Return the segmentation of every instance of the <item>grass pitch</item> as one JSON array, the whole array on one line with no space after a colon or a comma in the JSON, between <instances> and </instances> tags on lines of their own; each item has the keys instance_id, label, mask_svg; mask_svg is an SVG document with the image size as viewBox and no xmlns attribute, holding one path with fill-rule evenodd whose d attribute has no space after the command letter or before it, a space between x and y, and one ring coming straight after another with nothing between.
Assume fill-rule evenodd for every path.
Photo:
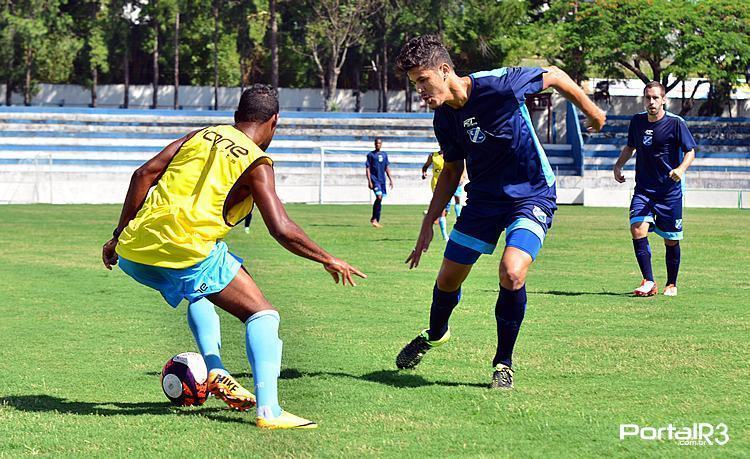
<instances>
[{"instance_id":1,"label":"grass pitch","mask_svg":"<svg viewBox=\"0 0 750 459\"><path fill-rule=\"evenodd\" d=\"M443 242L436 239L417 270L409 271L403 263L416 238L423 208L384 206L382 230L370 228L368 206L289 206L290 215L328 250L363 269L370 277L354 289L336 286L320 266L287 253L270 238L258 217L249 236L236 229L227 240L231 250L240 256L268 298L282 312L281 334L285 347L280 393L285 409L320 422L317 431L264 432L253 426L253 415L227 411L221 402L211 398L202 408L171 408L158 385L160 368L174 353L195 350L183 307L173 311L155 292L134 282L118 270L109 273L100 263L100 249L118 218L120 206L0 206L0 369L0 458L28 455L120 456L130 454L156 456L422 457L745 456L750 455L749 399L750 305L750 213L734 210L687 210L678 298L633 298L626 294L640 282L629 236L625 209L561 208L543 249L528 278L529 305L515 354L516 388L512 393L488 391L494 349L498 255L481 257L464 286L464 296L451 321L454 338L448 346L432 351L416 371L396 372L394 360L398 350L425 326L434 278L442 256ZM698 422L728 424L730 440L725 446L680 446L674 441L619 440L621 422L655 427L688 426ZM221 311L225 364L251 388L241 324ZM655 274L661 288L665 277L663 243L652 235Z\"/></svg>"}]
</instances>

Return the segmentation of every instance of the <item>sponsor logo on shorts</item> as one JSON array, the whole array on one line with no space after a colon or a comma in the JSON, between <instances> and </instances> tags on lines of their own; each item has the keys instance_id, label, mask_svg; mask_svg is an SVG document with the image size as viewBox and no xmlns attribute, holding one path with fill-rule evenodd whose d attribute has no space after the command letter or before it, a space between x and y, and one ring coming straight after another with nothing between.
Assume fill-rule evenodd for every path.
<instances>
[{"instance_id":1,"label":"sponsor logo on shorts","mask_svg":"<svg viewBox=\"0 0 750 459\"><path fill-rule=\"evenodd\" d=\"M546 221L547 216L545 212L540 208L536 206L534 206L532 210L533 215L542 223L545 223Z\"/></svg>"},{"instance_id":2,"label":"sponsor logo on shorts","mask_svg":"<svg viewBox=\"0 0 750 459\"><path fill-rule=\"evenodd\" d=\"M678 230L682 230L682 219L676 219L675 222L675 228Z\"/></svg>"}]
</instances>

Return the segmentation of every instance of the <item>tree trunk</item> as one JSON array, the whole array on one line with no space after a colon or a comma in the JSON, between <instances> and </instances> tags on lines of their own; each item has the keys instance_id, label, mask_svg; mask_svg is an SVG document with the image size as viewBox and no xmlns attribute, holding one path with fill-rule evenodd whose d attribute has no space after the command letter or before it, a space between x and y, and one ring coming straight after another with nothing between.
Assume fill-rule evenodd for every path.
<instances>
[{"instance_id":1,"label":"tree trunk","mask_svg":"<svg viewBox=\"0 0 750 459\"><path fill-rule=\"evenodd\" d=\"M177 110L179 107L179 49L180 39L179 35L180 31L180 12L178 8L175 13L174 46L174 94L173 109Z\"/></svg>"},{"instance_id":2,"label":"tree trunk","mask_svg":"<svg viewBox=\"0 0 750 459\"><path fill-rule=\"evenodd\" d=\"M382 75L383 83L383 89L382 93L383 101L382 103L383 107L383 112L389 112L388 101L388 58L387 45L384 38L384 43L382 55L383 55Z\"/></svg>"},{"instance_id":3,"label":"tree trunk","mask_svg":"<svg viewBox=\"0 0 750 459\"><path fill-rule=\"evenodd\" d=\"M405 89L405 100L404 111L407 112L411 112L411 88L408 76L404 75Z\"/></svg>"},{"instance_id":4,"label":"tree trunk","mask_svg":"<svg viewBox=\"0 0 750 459\"><path fill-rule=\"evenodd\" d=\"M158 81L159 75L159 66L158 62L159 54L159 27L158 22L154 19L154 37L153 60L152 64L153 66L153 73L152 88L153 86L152 103L151 108L155 110L158 106L158 89L159 85Z\"/></svg>"},{"instance_id":5,"label":"tree trunk","mask_svg":"<svg viewBox=\"0 0 750 459\"><path fill-rule=\"evenodd\" d=\"M97 103L97 94L98 74L98 70L95 66L92 70L92 75L91 98L91 107L96 109Z\"/></svg>"},{"instance_id":6,"label":"tree trunk","mask_svg":"<svg viewBox=\"0 0 750 459\"><path fill-rule=\"evenodd\" d=\"M8 76L6 81L6 85L5 102L7 106L10 106L12 102L12 95L14 83L13 80L14 60L15 54L14 37L15 33L14 32L10 34L12 38L10 41L12 49L11 49L9 62L8 63Z\"/></svg>"},{"instance_id":7,"label":"tree trunk","mask_svg":"<svg viewBox=\"0 0 750 459\"><path fill-rule=\"evenodd\" d=\"M25 69L24 96L24 106L31 106L31 93L32 71L32 52L29 48L25 52Z\"/></svg>"},{"instance_id":8,"label":"tree trunk","mask_svg":"<svg viewBox=\"0 0 750 459\"><path fill-rule=\"evenodd\" d=\"M123 108L129 108L129 65L130 49L129 44L130 34L128 29L125 46L123 67L124 77L123 79L124 83Z\"/></svg>"},{"instance_id":9,"label":"tree trunk","mask_svg":"<svg viewBox=\"0 0 750 459\"><path fill-rule=\"evenodd\" d=\"M219 79L218 56L219 23L219 0L214 0L213 5L214 27L213 41L214 47L213 51L214 71L214 94L213 109L218 111L218 93Z\"/></svg>"},{"instance_id":10,"label":"tree trunk","mask_svg":"<svg viewBox=\"0 0 750 459\"><path fill-rule=\"evenodd\" d=\"M270 38L269 42L271 54L271 83L274 88L278 90L279 78L278 40L278 25L276 19L276 0L269 0L270 24Z\"/></svg>"},{"instance_id":11,"label":"tree trunk","mask_svg":"<svg viewBox=\"0 0 750 459\"><path fill-rule=\"evenodd\" d=\"M333 64L330 64L326 76L326 87L324 92L325 102L325 111L333 111L334 107L337 87L337 82L339 73Z\"/></svg>"},{"instance_id":12,"label":"tree trunk","mask_svg":"<svg viewBox=\"0 0 750 459\"><path fill-rule=\"evenodd\" d=\"M354 59L354 84L355 106L355 112L361 112L361 72L362 64L361 59L361 55L358 51L356 59Z\"/></svg>"},{"instance_id":13,"label":"tree trunk","mask_svg":"<svg viewBox=\"0 0 750 459\"><path fill-rule=\"evenodd\" d=\"M382 103L383 101L383 80L380 74L382 71L382 66L380 62L380 58L381 58L380 54L376 55L376 60L375 67L377 68L376 73L378 85L378 104L377 111L382 113L383 109Z\"/></svg>"}]
</instances>

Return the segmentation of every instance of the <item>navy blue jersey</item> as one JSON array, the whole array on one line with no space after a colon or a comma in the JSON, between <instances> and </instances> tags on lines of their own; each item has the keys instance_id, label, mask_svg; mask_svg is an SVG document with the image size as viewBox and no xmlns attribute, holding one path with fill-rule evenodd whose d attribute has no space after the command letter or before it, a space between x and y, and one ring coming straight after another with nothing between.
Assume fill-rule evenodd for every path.
<instances>
[{"instance_id":1,"label":"navy blue jersey","mask_svg":"<svg viewBox=\"0 0 750 459\"><path fill-rule=\"evenodd\" d=\"M468 100L462 108L454 109L445 104L436 109L433 122L435 133L447 162L465 159L470 182L467 186L467 198L478 200L513 201L538 196L555 197L555 178L545 153L534 131L530 116L525 104L525 96L543 90L542 74L546 71L540 68L500 68L495 70L478 72L470 75L472 84Z\"/></svg>"},{"instance_id":2,"label":"navy blue jersey","mask_svg":"<svg viewBox=\"0 0 750 459\"><path fill-rule=\"evenodd\" d=\"M368 153L366 161L366 166L370 172L371 180L376 183L383 185L385 184L386 174L385 169L388 167L389 163L388 157L386 153L382 151L376 151L374 150Z\"/></svg>"},{"instance_id":3,"label":"navy blue jersey","mask_svg":"<svg viewBox=\"0 0 750 459\"><path fill-rule=\"evenodd\" d=\"M669 112L657 122L649 122L647 113L643 112L633 116L630 122L628 134L628 146L636 150L636 192L649 194L655 197L670 198L680 196L682 192L681 184L672 180L669 176L670 171L678 167L682 161L683 154L695 148L696 144L684 120L680 117Z\"/></svg>"}]
</instances>

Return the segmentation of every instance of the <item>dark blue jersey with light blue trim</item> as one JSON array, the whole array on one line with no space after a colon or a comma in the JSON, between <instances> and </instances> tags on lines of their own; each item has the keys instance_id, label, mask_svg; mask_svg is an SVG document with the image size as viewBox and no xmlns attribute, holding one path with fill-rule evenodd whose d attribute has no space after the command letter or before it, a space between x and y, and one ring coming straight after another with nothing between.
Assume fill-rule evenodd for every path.
<instances>
[{"instance_id":1,"label":"dark blue jersey with light blue trim","mask_svg":"<svg viewBox=\"0 0 750 459\"><path fill-rule=\"evenodd\" d=\"M386 169L389 165L388 155L383 151L378 151L374 150L368 153L366 161L366 166L370 171L371 180L381 185L385 185L386 175Z\"/></svg>"},{"instance_id":2,"label":"dark blue jersey with light blue trim","mask_svg":"<svg viewBox=\"0 0 750 459\"><path fill-rule=\"evenodd\" d=\"M456 110L445 104L436 109L433 122L435 133L447 162L465 159L470 182L467 186L467 196L469 200L513 201L538 196L544 196L555 199L555 178L543 148L536 135L525 102L526 95L539 92L543 89L542 75L546 72L541 68L500 68L495 70L478 72L470 75L471 87L468 100L463 107Z\"/></svg>"},{"instance_id":3,"label":"dark blue jersey with light blue trim","mask_svg":"<svg viewBox=\"0 0 750 459\"><path fill-rule=\"evenodd\" d=\"M682 192L681 184L672 180L669 176L670 171L676 168L681 164L684 153L695 148L696 144L684 120L680 117L669 112L657 122L649 122L647 113L643 112L633 116L630 122L628 133L628 146L636 150L636 169L635 188L636 192L649 194L656 198L673 198L681 196Z\"/></svg>"}]
</instances>

